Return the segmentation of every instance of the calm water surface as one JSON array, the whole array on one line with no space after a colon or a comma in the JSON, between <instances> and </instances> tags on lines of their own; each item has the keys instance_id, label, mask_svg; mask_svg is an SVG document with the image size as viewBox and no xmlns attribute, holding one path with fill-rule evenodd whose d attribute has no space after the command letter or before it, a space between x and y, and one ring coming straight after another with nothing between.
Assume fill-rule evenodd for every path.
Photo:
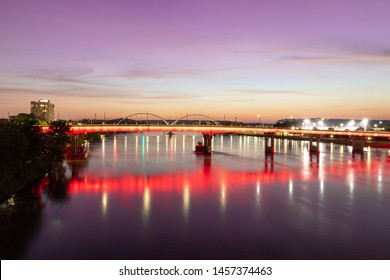
<instances>
[{"instance_id":1,"label":"calm water surface","mask_svg":"<svg viewBox=\"0 0 390 280\"><path fill-rule=\"evenodd\" d=\"M33 203L18 201L23 205L22 218L11 223L14 231L24 231L11 237L20 245L14 245L13 257L25 259L390 259L390 150L368 149L363 160L359 156L352 158L350 147L331 144L321 144L321 155L310 157L307 151L306 142L277 140L273 159L265 156L263 139L249 136L214 136L212 156L198 156L193 153L195 143L201 140L201 135L179 134L172 136L145 133L141 134L121 134L109 136L91 145L90 157L86 161L68 162L65 183L53 185L46 181L35 190ZM10 211L3 204L1 212Z\"/></svg>"}]
</instances>

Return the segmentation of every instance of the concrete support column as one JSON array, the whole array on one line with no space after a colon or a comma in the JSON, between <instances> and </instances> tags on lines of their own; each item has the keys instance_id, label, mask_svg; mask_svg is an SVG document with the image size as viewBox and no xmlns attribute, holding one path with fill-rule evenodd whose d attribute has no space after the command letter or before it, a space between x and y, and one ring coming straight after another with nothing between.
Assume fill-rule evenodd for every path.
<instances>
[{"instance_id":1,"label":"concrete support column","mask_svg":"<svg viewBox=\"0 0 390 280\"><path fill-rule=\"evenodd\" d=\"M267 172L273 173L274 169L274 154L272 153L266 153L265 156L265 162L264 171Z\"/></svg>"},{"instance_id":2,"label":"concrete support column","mask_svg":"<svg viewBox=\"0 0 390 280\"><path fill-rule=\"evenodd\" d=\"M274 153L275 137L275 133L271 133L273 132L269 133L264 133L265 151L266 154L272 154Z\"/></svg>"},{"instance_id":3,"label":"concrete support column","mask_svg":"<svg viewBox=\"0 0 390 280\"><path fill-rule=\"evenodd\" d=\"M356 137L352 138L352 155L354 159L355 155L356 154L360 154L362 159L364 157L364 153L365 139L364 137Z\"/></svg>"},{"instance_id":4,"label":"concrete support column","mask_svg":"<svg viewBox=\"0 0 390 280\"><path fill-rule=\"evenodd\" d=\"M206 134L203 134L204 146L204 154L210 154L212 149L211 150L212 136L211 134L204 133Z\"/></svg>"},{"instance_id":5,"label":"concrete support column","mask_svg":"<svg viewBox=\"0 0 390 280\"><path fill-rule=\"evenodd\" d=\"M318 154L320 152L319 148L319 144L321 136L322 135L309 135L309 153L312 154Z\"/></svg>"}]
</instances>

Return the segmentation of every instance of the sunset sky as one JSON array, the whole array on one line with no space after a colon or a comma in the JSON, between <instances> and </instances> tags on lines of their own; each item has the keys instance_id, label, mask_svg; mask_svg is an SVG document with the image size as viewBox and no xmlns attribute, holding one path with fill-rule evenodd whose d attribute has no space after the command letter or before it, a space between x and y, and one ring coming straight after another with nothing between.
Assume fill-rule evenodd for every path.
<instances>
[{"instance_id":1,"label":"sunset sky","mask_svg":"<svg viewBox=\"0 0 390 280\"><path fill-rule=\"evenodd\" d=\"M168 118L180 117L188 113L204 114L219 119L246 121L256 122L259 114L264 123L290 117L304 118L308 117L390 119L390 0L384 0L209 0L0 0L0 119L22 112L30 112L30 100L49 99L56 105L55 112L63 119L98 118L116 118L139 112L149 112Z\"/></svg>"}]
</instances>

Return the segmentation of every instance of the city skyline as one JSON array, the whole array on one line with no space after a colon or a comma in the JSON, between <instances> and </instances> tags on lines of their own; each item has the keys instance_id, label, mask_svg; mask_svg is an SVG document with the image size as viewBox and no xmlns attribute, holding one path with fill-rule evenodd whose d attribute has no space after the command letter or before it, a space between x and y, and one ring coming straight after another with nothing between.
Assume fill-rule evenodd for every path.
<instances>
[{"instance_id":1,"label":"city skyline","mask_svg":"<svg viewBox=\"0 0 390 280\"><path fill-rule=\"evenodd\" d=\"M187 114L198 113L221 119L256 122L260 114L262 122L272 122L282 118L309 118L313 117L359 119L389 119L390 87L390 37L386 36L390 22L390 2L377 0L373 1L271 1L131 1L73 1L27 1L18 0L0 2L0 32L2 39L0 46L0 98L0 118L30 111L30 100L51 99L56 105L56 111L62 119L101 118L113 119L139 112L150 112L170 118Z\"/></svg>"}]
</instances>

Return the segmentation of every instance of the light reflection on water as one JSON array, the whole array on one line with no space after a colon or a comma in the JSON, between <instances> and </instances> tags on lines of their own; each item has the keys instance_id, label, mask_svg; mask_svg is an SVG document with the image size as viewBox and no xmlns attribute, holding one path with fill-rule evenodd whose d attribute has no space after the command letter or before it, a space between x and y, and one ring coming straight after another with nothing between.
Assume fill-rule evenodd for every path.
<instances>
[{"instance_id":1,"label":"light reflection on water","mask_svg":"<svg viewBox=\"0 0 390 280\"><path fill-rule=\"evenodd\" d=\"M306 142L276 140L274 157L265 157L263 139L249 136L214 136L212 144L214 153L210 156L198 156L193 153L195 143L202 139L201 135L183 134L183 135L146 134L121 134L104 137L101 142L92 145L90 156L83 167L69 161L73 173L67 185L68 199L61 204L63 213L59 219L55 215L56 203L46 200L42 222L36 236L29 245L25 258L118 259L160 259L164 258L205 259L367 259L390 258L390 221L387 217L390 209L390 165L388 151L371 149L362 161L359 157L353 160L350 149L334 144L320 144L321 153L318 157L309 155ZM60 221L61 227L53 226L52 220Z\"/></svg>"}]
</instances>

